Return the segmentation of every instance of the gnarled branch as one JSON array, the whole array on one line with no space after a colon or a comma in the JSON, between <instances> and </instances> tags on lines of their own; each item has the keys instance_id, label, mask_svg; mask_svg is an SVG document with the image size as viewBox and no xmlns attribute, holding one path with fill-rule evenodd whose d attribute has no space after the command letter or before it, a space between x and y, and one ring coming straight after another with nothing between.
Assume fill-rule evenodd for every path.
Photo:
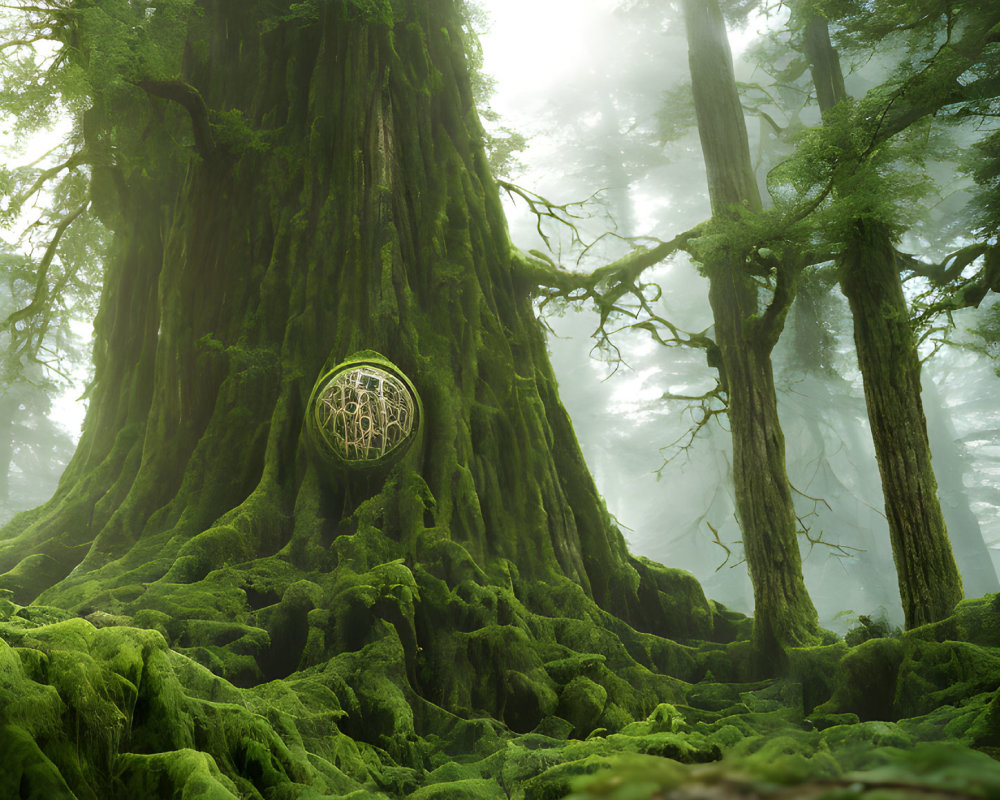
<instances>
[{"instance_id":1,"label":"gnarled branch","mask_svg":"<svg viewBox=\"0 0 1000 800\"><path fill-rule=\"evenodd\" d=\"M196 149L204 159L209 160L217 154L217 146L209 118L209 109L200 92L194 86L178 79L166 80L144 79L134 83L150 95L179 103L188 113L191 118Z\"/></svg>"}]
</instances>

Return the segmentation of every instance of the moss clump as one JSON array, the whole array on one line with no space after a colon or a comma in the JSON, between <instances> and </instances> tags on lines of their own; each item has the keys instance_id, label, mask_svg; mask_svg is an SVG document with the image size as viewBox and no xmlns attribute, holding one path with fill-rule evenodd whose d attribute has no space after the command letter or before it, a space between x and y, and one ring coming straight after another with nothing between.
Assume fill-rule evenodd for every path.
<instances>
[{"instance_id":1,"label":"moss clump","mask_svg":"<svg viewBox=\"0 0 1000 800\"><path fill-rule=\"evenodd\" d=\"M834 693L831 699L817 708L816 714L853 712L863 721L897 719L894 704L894 698L897 675L903 659L903 643L897 639L871 639L850 650L839 662ZM887 692L887 687L892 687L893 691Z\"/></svg>"},{"instance_id":2,"label":"moss clump","mask_svg":"<svg viewBox=\"0 0 1000 800\"><path fill-rule=\"evenodd\" d=\"M608 693L604 687L583 675L578 675L564 685L559 695L558 713L572 724L571 735L575 738L584 738L594 730L607 705Z\"/></svg>"},{"instance_id":3,"label":"moss clump","mask_svg":"<svg viewBox=\"0 0 1000 800\"><path fill-rule=\"evenodd\" d=\"M896 626L892 626L884 615L875 618L861 614L858 618L858 625L852 628L844 635L844 643L852 647L874 638L899 638L903 632Z\"/></svg>"},{"instance_id":4,"label":"moss clump","mask_svg":"<svg viewBox=\"0 0 1000 800\"><path fill-rule=\"evenodd\" d=\"M645 557L632 557L630 562L639 575L640 581L638 594L642 609L642 617L646 621L644 629L673 640L711 640L714 636L713 622L715 615L698 581L691 574L681 570L667 568Z\"/></svg>"}]
</instances>

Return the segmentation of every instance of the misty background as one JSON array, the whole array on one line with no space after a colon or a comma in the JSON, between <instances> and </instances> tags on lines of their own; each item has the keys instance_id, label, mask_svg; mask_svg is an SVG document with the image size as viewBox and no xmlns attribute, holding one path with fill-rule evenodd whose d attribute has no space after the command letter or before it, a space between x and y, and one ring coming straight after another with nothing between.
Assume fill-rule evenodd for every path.
<instances>
[{"instance_id":1,"label":"misty background","mask_svg":"<svg viewBox=\"0 0 1000 800\"><path fill-rule=\"evenodd\" d=\"M480 0L478 19L484 71L493 84L482 111L504 179L566 207L577 231L550 220L541 223L516 193L504 194L513 243L522 250L542 251L563 266L588 272L621 256L644 237L672 238L710 216L701 150L686 97L687 49L678 15L665 12L669 4L639 0ZM703 351L663 347L642 330L614 334L611 348L595 349L596 312L588 306L562 302L541 308L560 391L597 484L633 552L696 575L708 596L743 612L753 611L752 590L743 559L731 485L731 446L725 418L663 395L698 396L716 385ZM789 476L796 491L806 583L824 626L843 632L862 614L884 615L896 626L903 622L882 496L846 306L835 281L818 277L801 288L774 357ZM931 335L925 344L924 403L942 504L968 597L996 591L1000 541L1000 366L972 336L992 300L955 315L956 331ZM49 497L80 433L88 372L90 300L69 305L58 336L65 354L48 369L39 367L0 393L0 521ZM686 259L678 256L643 275L662 289L656 311L687 331L706 331L712 324L706 281ZM951 215L963 202L963 179L942 168L933 213L901 249L934 260ZM730 34L739 78L751 103L759 75L752 56L762 34L783 20L752 15L745 27ZM748 117L751 150L762 172L777 158L764 121ZM848 74L855 94L878 81L887 65L873 58ZM19 244L10 236L3 253L12 274L32 261L30 235ZM45 142L37 139L28 153L7 153L7 166L44 159ZM18 305L13 283L0 289L0 318ZM984 564L965 543L986 541L993 563ZM819 124L805 112L794 124Z\"/></svg>"}]
</instances>

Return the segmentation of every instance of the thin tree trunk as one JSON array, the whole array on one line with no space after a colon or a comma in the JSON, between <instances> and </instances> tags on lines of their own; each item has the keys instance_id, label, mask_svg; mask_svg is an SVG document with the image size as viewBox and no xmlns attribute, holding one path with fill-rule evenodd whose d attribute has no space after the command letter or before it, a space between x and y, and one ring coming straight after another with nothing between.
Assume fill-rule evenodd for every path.
<instances>
[{"instance_id":1,"label":"thin tree trunk","mask_svg":"<svg viewBox=\"0 0 1000 800\"><path fill-rule=\"evenodd\" d=\"M766 658L778 657L783 646L814 643L818 628L817 615L803 582L794 510L786 470L784 440L777 413L771 354L784 314L767 330L758 324L758 292L754 280L745 270L744 255L734 251L704 265L710 280L710 299L715 321L715 337L721 353L722 372L729 399L729 416L733 442L736 503L755 600L754 637L756 651ZM736 206L759 212L761 203L751 164L744 118L738 97L726 29L718 4L713 0L686 0L684 7L692 81L700 137L708 174L709 191L714 217L731 217Z\"/></svg>"},{"instance_id":2,"label":"thin tree trunk","mask_svg":"<svg viewBox=\"0 0 1000 800\"><path fill-rule=\"evenodd\" d=\"M889 229L876 220L856 218L839 260L841 287L850 304L854 323L854 336L875 449L882 479L886 510L907 630L948 616L963 595L961 579L953 555L938 497L921 399L920 362ZM806 21L805 44L822 113L827 116L833 107L848 98L837 55L830 41L826 20L815 14Z\"/></svg>"}]
</instances>

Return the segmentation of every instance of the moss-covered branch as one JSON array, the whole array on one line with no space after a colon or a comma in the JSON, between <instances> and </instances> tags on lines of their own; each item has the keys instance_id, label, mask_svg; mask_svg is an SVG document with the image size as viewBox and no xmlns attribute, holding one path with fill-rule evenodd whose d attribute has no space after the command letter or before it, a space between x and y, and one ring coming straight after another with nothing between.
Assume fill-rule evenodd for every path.
<instances>
[{"instance_id":1,"label":"moss-covered branch","mask_svg":"<svg viewBox=\"0 0 1000 800\"><path fill-rule=\"evenodd\" d=\"M216 154L217 146L209 118L209 109L201 93L193 85L178 79L168 80L144 79L136 82L137 86L152 96L179 103L188 113L191 119L196 148L203 159L210 160Z\"/></svg>"},{"instance_id":2,"label":"moss-covered branch","mask_svg":"<svg viewBox=\"0 0 1000 800\"><path fill-rule=\"evenodd\" d=\"M546 303L557 298L578 302L592 300L600 313L599 329L603 329L610 316L615 313L631 313L619 306L619 301L628 294L637 299L639 306L652 315L657 323L666 322L653 313L643 292L645 285L639 279L645 270L662 262L679 251L687 249L688 243L698 236L701 226L697 226L667 241L661 242L650 248L636 248L618 260L587 273L577 273L565 270L537 251L526 254L515 249L512 256L512 265L519 282L540 297ZM667 322L668 327L676 329Z\"/></svg>"},{"instance_id":3,"label":"moss-covered branch","mask_svg":"<svg viewBox=\"0 0 1000 800\"><path fill-rule=\"evenodd\" d=\"M774 348L783 329L788 312L796 296L798 281L804 267L804 258L791 248L783 257L768 256L767 263L772 264L775 276L775 287L773 297L762 314L748 319L748 334L758 338L762 345L769 351Z\"/></svg>"},{"instance_id":4,"label":"moss-covered branch","mask_svg":"<svg viewBox=\"0 0 1000 800\"><path fill-rule=\"evenodd\" d=\"M5 212L9 214L16 212L30 199L43 189L46 184L62 172L72 170L88 162L89 154L85 147L73 153L61 163L41 171L30 185L11 200L10 206Z\"/></svg>"},{"instance_id":5,"label":"moss-covered branch","mask_svg":"<svg viewBox=\"0 0 1000 800\"><path fill-rule=\"evenodd\" d=\"M969 14L974 18L966 20L963 35L957 39L949 38L925 64L924 68L900 84L881 104L881 109L874 113L862 103L861 110L864 117L857 121L864 126L874 122L864 157L870 155L880 145L924 117L952 104L967 102L972 98L982 97L985 86L995 84L995 79L991 78L977 84L965 85L959 80L982 56L985 49L1000 37L1000 10L994 4L985 4Z\"/></svg>"},{"instance_id":6,"label":"moss-covered branch","mask_svg":"<svg viewBox=\"0 0 1000 800\"><path fill-rule=\"evenodd\" d=\"M924 324L936 315L971 307L978 308L989 291L1000 293L1000 246L983 243L978 243L963 248L948 255L939 263L927 263L906 254L898 253L897 257L902 268L927 279L933 284L935 299L925 304L917 319L918 324ZM964 278L962 273L978 259L982 259L982 265L971 275Z\"/></svg>"}]
</instances>

